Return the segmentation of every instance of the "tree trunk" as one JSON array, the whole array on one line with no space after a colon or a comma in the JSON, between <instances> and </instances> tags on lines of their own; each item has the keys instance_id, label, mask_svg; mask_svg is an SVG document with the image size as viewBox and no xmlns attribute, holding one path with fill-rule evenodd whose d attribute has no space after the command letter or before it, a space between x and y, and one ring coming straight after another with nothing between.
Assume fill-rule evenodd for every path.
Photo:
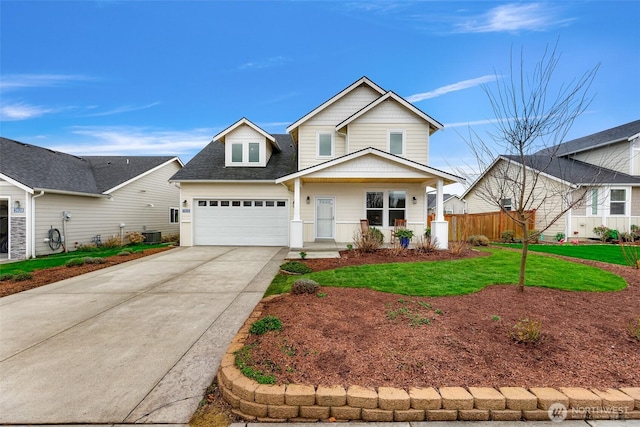
<instances>
[{"instance_id":1,"label":"tree trunk","mask_svg":"<svg viewBox=\"0 0 640 427\"><path fill-rule=\"evenodd\" d=\"M528 222L526 218L521 214L520 216L523 239L522 254L521 253L520 268L518 286L518 291L522 293L524 292L525 280L526 264L528 251L529 241L529 237Z\"/></svg>"}]
</instances>

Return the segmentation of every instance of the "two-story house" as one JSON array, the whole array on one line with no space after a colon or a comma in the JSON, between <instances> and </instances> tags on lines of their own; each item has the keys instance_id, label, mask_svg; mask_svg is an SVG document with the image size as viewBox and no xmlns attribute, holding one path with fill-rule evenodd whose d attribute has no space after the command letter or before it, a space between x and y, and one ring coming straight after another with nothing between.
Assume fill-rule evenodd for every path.
<instances>
[{"instance_id":1,"label":"two-story house","mask_svg":"<svg viewBox=\"0 0 640 427\"><path fill-rule=\"evenodd\" d=\"M536 184L540 191L535 191L531 206L536 209L536 229L543 229L550 219L559 218L545 233L545 239L549 240L558 233L562 233L568 238L595 238L594 228L602 225L623 232L630 232L633 225L640 226L640 119L632 122L560 144L554 147L541 150L525 158L526 168L539 172ZM501 202L506 209L516 209L518 200L515 193L498 194L495 178L511 166L515 171L522 166L519 159L514 156L503 155L497 158L489 168L461 196L466 202L469 213L498 211L497 203ZM564 215L559 215L567 201L580 201ZM553 194L541 203L542 195ZM487 200L488 193L497 200Z\"/></svg>"},{"instance_id":2,"label":"two-story house","mask_svg":"<svg viewBox=\"0 0 640 427\"><path fill-rule=\"evenodd\" d=\"M290 125L286 134L271 135L244 117L221 132L171 179L181 187L181 244L186 246L201 245L276 245L302 248L306 242L326 240L352 242L363 218L384 232L388 239L396 219L406 219L408 228L421 235L426 227L427 207L427 190L435 188L438 202L437 217L432 223L432 235L443 247L447 247L448 232L442 209L443 186L462 180L457 176L429 167L429 147L431 135L444 126L395 93L385 90L364 76Z\"/></svg>"}]
</instances>

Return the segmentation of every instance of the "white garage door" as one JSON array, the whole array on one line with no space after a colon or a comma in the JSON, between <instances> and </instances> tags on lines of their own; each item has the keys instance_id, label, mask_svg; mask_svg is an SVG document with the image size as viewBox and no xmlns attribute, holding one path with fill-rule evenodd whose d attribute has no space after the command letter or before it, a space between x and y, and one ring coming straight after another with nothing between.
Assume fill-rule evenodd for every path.
<instances>
[{"instance_id":1,"label":"white garage door","mask_svg":"<svg viewBox=\"0 0 640 427\"><path fill-rule=\"evenodd\" d=\"M288 200L248 199L241 200L219 199L195 200L194 225L194 245L260 246L288 246L289 222Z\"/></svg>"}]
</instances>

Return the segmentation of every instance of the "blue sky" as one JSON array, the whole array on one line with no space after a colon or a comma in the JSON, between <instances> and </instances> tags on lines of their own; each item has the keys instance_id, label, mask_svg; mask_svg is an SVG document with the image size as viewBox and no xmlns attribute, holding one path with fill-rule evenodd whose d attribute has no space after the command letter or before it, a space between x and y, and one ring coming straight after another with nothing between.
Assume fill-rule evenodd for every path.
<instances>
[{"instance_id":1,"label":"blue sky","mask_svg":"<svg viewBox=\"0 0 640 427\"><path fill-rule=\"evenodd\" d=\"M284 133L287 126L365 74L381 86L402 96L446 126L431 139L431 166L447 170L472 160L462 135L468 134L468 126L482 134L494 116L481 85L494 85L496 77L508 75L510 51L524 51L525 69L531 69L547 47L557 43L562 59L554 77L559 83L571 81L600 62L601 66L590 92L595 97L588 110L576 121L568 138L579 137L640 118L640 1L485 2L395 1L339 2L266 1L8 1L0 1L0 132L1 136L78 155L96 154L113 155L177 155L186 163L220 131L244 116L271 133Z\"/></svg>"}]
</instances>

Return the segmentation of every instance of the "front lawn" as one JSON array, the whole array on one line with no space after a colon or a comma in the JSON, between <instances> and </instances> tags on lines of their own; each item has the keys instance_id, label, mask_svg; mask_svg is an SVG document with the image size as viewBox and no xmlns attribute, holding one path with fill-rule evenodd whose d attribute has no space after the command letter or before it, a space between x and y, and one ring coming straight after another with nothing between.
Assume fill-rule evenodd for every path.
<instances>
[{"instance_id":1,"label":"front lawn","mask_svg":"<svg viewBox=\"0 0 640 427\"><path fill-rule=\"evenodd\" d=\"M124 251L133 252L140 252L149 249L168 246L170 244L166 244L146 245L147 244L132 245L124 247L114 248L96 249L89 251L74 251L66 253L60 253L49 255L27 260L3 264L0 265L0 272L4 274L14 274L18 272L31 272L44 269L62 266L70 259L87 257L98 258L104 258L116 255Z\"/></svg>"},{"instance_id":2,"label":"front lawn","mask_svg":"<svg viewBox=\"0 0 640 427\"><path fill-rule=\"evenodd\" d=\"M404 295L419 296L442 296L468 294L476 292L487 286L495 284L514 284L518 282L520 253L497 249L485 249L492 254L488 256L448 261L378 264L346 267L330 270L320 271L300 276L277 275L264 295L269 295L288 292L296 279L303 277L315 280L323 286L353 288L368 288L380 291ZM612 273L588 266L530 253L527 264L527 286L537 286L570 291L585 291L598 292L623 290L626 286L625 280Z\"/></svg>"},{"instance_id":3,"label":"front lawn","mask_svg":"<svg viewBox=\"0 0 640 427\"><path fill-rule=\"evenodd\" d=\"M529 250L537 252L541 252L571 257L592 260L621 265L628 265L619 246L614 244L580 244L576 245L570 244L530 244ZM500 246L522 249L522 244L505 244ZM635 250L640 252L640 246L636 246ZM629 249L634 249L630 245Z\"/></svg>"}]
</instances>

